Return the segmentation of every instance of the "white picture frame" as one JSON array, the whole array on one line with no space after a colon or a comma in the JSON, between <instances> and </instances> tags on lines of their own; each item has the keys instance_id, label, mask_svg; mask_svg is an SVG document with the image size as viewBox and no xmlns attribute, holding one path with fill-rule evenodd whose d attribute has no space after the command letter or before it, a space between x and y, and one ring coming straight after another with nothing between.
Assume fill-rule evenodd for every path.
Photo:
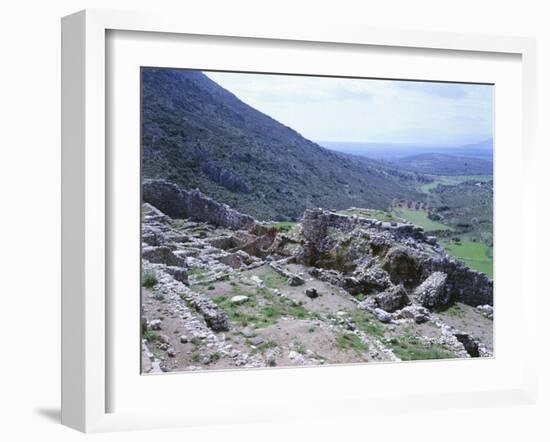
<instances>
[{"instance_id":1,"label":"white picture frame","mask_svg":"<svg viewBox=\"0 0 550 442\"><path fill-rule=\"evenodd\" d=\"M416 392L377 394L376 400L359 389L355 396L330 394L324 399L314 397L309 408L290 400L284 410L280 401L270 405L246 402L246 394L235 400L235 409L208 416L200 406L191 411L176 407L159 410L113 410L109 403L109 394L113 387L110 374L113 357L108 337L112 317L108 295L109 279L109 244L113 231L108 228L111 222L113 200L110 195L107 120L109 116L108 101L109 86L106 74L109 55L107 37L109 32L139 32L165 36L211 36L284 42L289 45L307 42L311 44L337 44L341 47L375 46L381 51L399 47L404 51L421 49L445 52L470 53L481 59L492 54L516 56L521 66L521 121L516 121L521 145L516 148L523 165L523 186L518 190L523 210L521 214L521 240L517 250L521 260L522 276L517 282L521 290L521 306L536 304L537 291L534 280L526 277L529 267L529 256L535 257L535 229L529 229L526 220L535 219L536 201L534 174L529 174L534 162L535 56L535 40L525 38L367 29L338 26L319 26L295 27L283 24L214 22L207 20L94 10L87 10L62 18L62 373L62 424L87 432L189 425L207 425L216 422L253 422L294 417L327 417L332 415L367 414L374 410L396 411L496 405L506 403L530 403L534 400L536 368L533 364L535 323L518 316L523 331L525 348L518 355L518 366L512 379L499 387L463 389L459 392L433 391L423 395ZM366 367L330 367L331 372L354 376ZM264 371L252 382L282 382L268 371ZM270 371L284 373L286 379L303 375L305 369L279 370ZM207 373L200 376L218 377L218 388L227 376L220 373ZM443 362L456 371L463 369L459 362ZM395 370L420 370L422 362ZM166 387L157 375L159 391ZM240 372L240 380L248 373Z\"/></svg>"}]
</instances>

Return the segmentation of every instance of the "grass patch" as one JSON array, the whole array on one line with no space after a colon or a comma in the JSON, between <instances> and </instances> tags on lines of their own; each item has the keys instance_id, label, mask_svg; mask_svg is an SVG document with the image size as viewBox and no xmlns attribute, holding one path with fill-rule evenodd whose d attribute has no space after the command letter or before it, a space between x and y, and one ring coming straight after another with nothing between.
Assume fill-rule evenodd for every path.
<instances>
[{"instance_id":1,"label":"grass patch","mask_svg":"<svg viewBox=\"0 0 550 442\"><path fill-rule=\"evenodd\" d=\"M439 344L434 344L427 346L422 343L417 337L410 335L393 337L390 341L390 345L394 353L403 361L418 360L443 359L453 358L457 357L454 354Z\"/></svg>"},{"instance_id":2,"label":"grass patch","mask_svg":"<svg viewBox=\"0 0 550 442\"><path fill-rule=\"evenodd\" d=\"M441 243L448 253L464 262L464 264L470 268L484 273L491 278L493 277L493 259L491 255L491 248L482 242L464 241L457 243L453 241L443 240Z\"/></svg>"},{"instance_id":3,"label":"grass patch","mask_svg":"<svg viewBox=\"0 0 550 442\"><path fill-rule=\"evenodd\" d=\"M399 222L403 222L403 219L399 218L399 217L392 213L374 209L355 208L336 212L343 215L353 216L352 215L364 218L374 219L379 221L388 222L394 221Z\"/></svg>"},{"instance_id":4,"label":"grass patch","mask_svg":"<svg viewBox=\"0 0 550 442\"><path fill-rule=\"evenodd\" d=\"M280 315L275 309L266 314L265 312L257 312L254 308L256 305L255 299L251 298L245 303L236 305L229 300L231 299L224 295L211 298L213 302L223 309L232 322L242 327L251 326L255 328L262 328L276 323L280 316Z\"/></svg>"},{"instance_id":5,"label":"grass patch","mask_svg":"<svg viewBox=\"0 0 550 442\"><path fill-rule=\"evenodd\" d=\"M190 267L188 271L188 276L192 277L197 281L201 281L207 278L206 277L207 270L201 267Z\"/></svg>"},{"instance_id":6,"label":"grass patch","mask_svg":"<svg viewBox=\"0 0 550 442\"><path fill-rule=\"evenodd\" d=\"M142 218L150 214L151 213L151 209L142 206L141 208L141 212Z\"/></svg>"},{"instance_id":7,"label":"grass patch","mask_svg":"<svg viewBox=\"0 0 550 442\"><path fill-rule=\"evenodd\" d=\"M187 223L188 221L184 219L175 219L174 221L173 219L172 226L173 228L179 230L183 228Z\"/></svg>"},{"instance_id":8,"label":"grass patch","mask_svg":"<svg viewBox=\"0 0 550 442\"><path fill-rule=\"evenodd\" d=\"M143 339L144 339L149 343L156 341L158 339L158 335L155 331L149 330L147 330L143 332Z\"/></svg>"},{"instance_id":9,"label":"grass patch","mask_svg":"<svg viewBox=\"0 0 550 442\"><path fill-rule=\"evenodd\" d=\"M266 268L262 273L257 276L262 280L262 281L268 288L275 289L286 283L287 279L276 272L270 268Z\"/></svg>"},{"instance_id":10,"label":"grass patch","mask_svg":"<svg viewBox=\"0 0 550 442\"><path fill-rule=\"evenodd\" d=\"M257 345L251 350L251 354L263 353L264 351L268 349L277 347L277 343L276 343L272 341L268 341L261 344Z\"/></svg>"},{"instance_id":11,"label":"grass patch","mask_svg":"<svg viewBox=\"0 0 550 442\"><path fill-rule=\"evenodd\" d=\"M154 272L152 271L145 271L142 276L142 286L147 288L151 288L155 286L158 282L158 280Z\"/></svg>"},{"instance_id":12,"label":"grass patch","mask_svg":"<svg viewBox=\"0 0 550 442\"><path fill-rule=\"evenodd\" d=\"M281 317L286 316L296 319L306 319L310 317L309 312L301 305L294 305L290 300L282 299L273 295L267 288L257 288L254 294L237 286L233 286L231 292L231 297L235 294L244 295L249 297L248 301L242 304L235 304L231 302L230 297L224 295L213 297L212 301L225 311L231 321L236 324L244 327L249 326L256 328L263 328L275 324Z\"/></svg>"},{"instance_id":13,"label":"grass patch","mask_svg":"<svg viewBox=\"0 0 550 442\"><path fill-rule=\"evenodd\" d=\"M221 353L217 352L213 352L208 355L208 359L210 364L215 363L221 359Z\"/></svg>"},{"instance_id":14,"label":"grass patch","mask_svg":"<svg viewBox=\"0 0 550 442\"><path fill-rule=\"evenodd\" d=\"M357 328L367 334L367 335L381 337L384 335L385 330L385 326L368 313L358 310L354 310L356 311L349 312L351 318L355 324Z\"/></svg>"},{"instance_id":15,"label":"grass patch","mask_svg":"<svg viewBox=\"0 0 550 442\"><path fill-rule=\"evenodd\" d=\"M405 219L413 223L414 224L424 228L425 231L452 230L452 228L446 225L432 220L428 218L428 213L424 211L418 210L413 210L405 208L394 208L393 211L396 215Z\"/></svg>"},{"instance_id":16,"label":"grass patch","mask_svg":"<svg viewBox=\"0 0 550 442\"><path fill-rule=\"evenodd\" d=\"M447 315L452 317L456 317L460 318L464 317L465 313L457 303L451 305L442 307L438 307L434 308L434 311L438 313L443 313Z\"/></svg>"},{"instance_id":17,"label":"grass patch","mask_svg":"<svg viewBox=\"0 0 550 442\"><path fill-rule=\"evenodd\" d=\"M304 355L306 353L306 349L303 343L300 342L296 340L293 342L293 346L294 350L300 354Z\"/></svg>"},{"instance_id":18,"label":"grass patch","mask_svg":"<svg viewBox=\"0 0 550 442\"><path fill-rule=\"evenodd\" d=\"M297 222L291 222L287 221L289 222L280 222L269 224L267 224L267 226L276 230L283 233L287 233L291 231L297 224Z\"/></svg>"},{"instance_id":19,"label":"grass patch","mask_svg":"<svg viewBox=\"0 0 550 442\"><path fill-rule=\"evenodd\" d=\"M336 342L337 347L342 350L352 350L359 354L362 353L367 352L369 348L367 344L362 341L357 335L351 334L342 334L337 337Z\"/></svg>"},{"instance_id":20,"label":"grass patch","mask_svg":"<svg viewBox=\"0 0 550 442\"><path fill-rule=\"evenodd\" d=\"M200 347L202 344L202 340L196 337L192 337L190 341L192 345L196 347Z\"/></svg>"},{"instance_id":21,"label":"grass patch","mask_svg":"<svg viewBox=\"0 0 550 442\"><path fill-rule=\"evenodd\" d=\"M439 185L456 185L468 181L485 182L493 180L493 175L464 175L460 176L431 176L435 179L432 182L421 185L419 188L423 193L428 193Z\"/></svg>"}]
</instances>

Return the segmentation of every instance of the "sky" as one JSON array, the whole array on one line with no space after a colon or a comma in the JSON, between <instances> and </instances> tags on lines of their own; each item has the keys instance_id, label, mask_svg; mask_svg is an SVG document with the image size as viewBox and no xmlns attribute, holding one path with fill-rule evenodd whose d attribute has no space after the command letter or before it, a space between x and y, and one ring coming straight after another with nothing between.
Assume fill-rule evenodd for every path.
<instances>
[{"instance_id":1,"label":"sky","mask_svg":"<svg viewBox=\"0 0 550 442\"><path fill-rule=\"evenodd\" d=\"M392 143L452 146L476 143L492 137L493 123L493 86L487 85L364 79L353 79L281 75L211 72L204 72L207 76L251 106L299 132L308 139L319 142L324 141Z\"/></svg>"}]
</instances>

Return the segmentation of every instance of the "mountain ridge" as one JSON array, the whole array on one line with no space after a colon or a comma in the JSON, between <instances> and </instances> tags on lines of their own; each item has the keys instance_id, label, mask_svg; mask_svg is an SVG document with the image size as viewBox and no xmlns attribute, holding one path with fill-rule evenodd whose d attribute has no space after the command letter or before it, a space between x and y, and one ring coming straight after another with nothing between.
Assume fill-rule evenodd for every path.
<instances>
[{"instance_id":1,"label":"mountain ridge","mask_svg":"<svg viewBox=\"0 0 550 442\"><path fill-rule=\"evenodd\" d=\"M356 206L386 209L395 198L422 199L423 195L415 190L415 182L420 177L413 173L400 171L393 167L341 155L306 139L297 132L246 104L200 72L187 70L142 68L142 178L161 178L170 180L188 189L197 188L208 195L258 219L297 219L307 207L324 207L340 209Z\"/></svg>"}]
</instances>

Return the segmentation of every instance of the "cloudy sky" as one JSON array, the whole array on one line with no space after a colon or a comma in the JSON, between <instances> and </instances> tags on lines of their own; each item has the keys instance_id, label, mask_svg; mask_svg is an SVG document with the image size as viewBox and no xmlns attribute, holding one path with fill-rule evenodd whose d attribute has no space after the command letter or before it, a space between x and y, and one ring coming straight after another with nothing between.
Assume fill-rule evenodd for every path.
<instances>
[{"instance_id":1,"label":"cloudy sky","mask_svg":"<svg viewBox=\"0 0 550 442\"><path fill-rule=\"evenodd\" d=\"M492 137L493 113L493 86L384 80L350 79L257 74L206 72L209 77L248 104L298 131L307 138L316 141L335 141L424 144L429 145L455 145L475 143Z\"/></svg>"}]
</instances>

